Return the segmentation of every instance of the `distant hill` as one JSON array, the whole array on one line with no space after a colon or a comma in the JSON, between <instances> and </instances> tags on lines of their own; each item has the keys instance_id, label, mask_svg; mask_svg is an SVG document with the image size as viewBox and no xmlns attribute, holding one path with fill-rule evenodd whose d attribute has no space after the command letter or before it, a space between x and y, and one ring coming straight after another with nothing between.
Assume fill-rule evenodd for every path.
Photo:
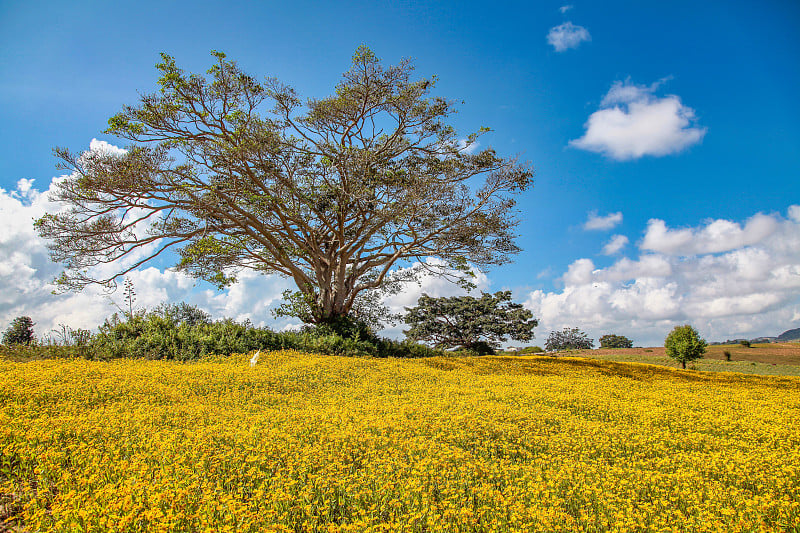
<instances>
[{"instance_id":1,"label":"distant hill","mask_svg":"<svg viewBox=\"0 0 800 533\"><path fill-rule=\"evenodd\" d=\"M791 329L784 332L777 337L778 342L785 342L797 340L800 340L800 328L794 328L796 329Z\"/></svg>"}]
</instances>

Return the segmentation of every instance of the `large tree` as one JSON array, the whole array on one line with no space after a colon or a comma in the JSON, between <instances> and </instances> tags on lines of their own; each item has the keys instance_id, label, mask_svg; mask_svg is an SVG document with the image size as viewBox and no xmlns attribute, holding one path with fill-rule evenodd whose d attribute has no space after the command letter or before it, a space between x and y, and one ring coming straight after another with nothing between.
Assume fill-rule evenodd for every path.
<instances>
[{"instance_id":1,"label":"large tree","mask_svg":"<svg viewBox=\"0 0 800 533\"><path fill-rule=\"evenodd\" d=\"M538 324L531 312L519 304L511 302L511 291L501 291L494 294L482 293L480 298L468 296L440 297L436 298L423 294L418 301L418 305L412 308L406 308L407 313L403 321L411 327L404 332L409 339L426 341L443 348L452 348L457 347L478 350L489 347L491 352L509 337L521 341L529 341L534 337L533 330Z\"/></svg>"},{"instance_id":2,"label":"large tree","mask_svg":"<svg viewBox=\"0 0 800 533\"><path fill-rule=\"evenodd\" d=\"M360 305L393 280L392 272L404 272L407 280L420 272L395 267L418 262L423 268L443 273L502 264L518 251L512 231L516 223L513 195L531 186L531 166L498 156L490 147L476 152L476 140L486 129L461 137L448 122L454 112L453 102L431 94L436 79L412 80L413 66L408 60L385 68L368 48L360 47L332 96L303 102L294 89L273 79L258 82L221 53L213 51L216 61L206 75L186 74L169 55L161 55L159 89L111 118L106 133L130 141L124 153L96 150L77 155L61 148L55 152L72 174L57 185L53 200L69 204L69 210L46 215L35 223L40 234L50 241L51 257L67 266L58 282L64 289L80 289L91 283L113 284L115 279L171 248L179 251L178 269L224 288L241 268L285 275L295 280L305 321L324 324L355 313ZM92 267L106 263L121 265L111 276L98 277Z\"/></svg>"}]
</instances>

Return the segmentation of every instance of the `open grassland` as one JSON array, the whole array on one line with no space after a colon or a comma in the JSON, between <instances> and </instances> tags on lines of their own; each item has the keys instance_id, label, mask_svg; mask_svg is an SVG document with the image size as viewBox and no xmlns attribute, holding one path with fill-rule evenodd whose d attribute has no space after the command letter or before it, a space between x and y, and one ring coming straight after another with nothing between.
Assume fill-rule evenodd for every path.
<instances>
[{"instance_id":1,"label":"open grassland","mask_svg":"<svg viewBox=\"0 0 800 533\"><path fill-rule=\"evenodd\" d=\"M734 372L752 374L784 376L800 376L800 343L779 343L755 344L748 348L740 345L717 345L709 346L704 357L691 363L699 371ZM596 359L619 362L634 362L676 367L680 364L666 356L664 347L653 348L607 349L586 350L573 353L574 355ZM724 354L727 350L731 355L731 361L727 361Z\"/></svg>"},{"instance_id":2,"label":"open grassland","mask_svg":"<svg viewBox=\"0 0 800 533\"><path fill-rule=\"evenodd\" d=\"M414 360L336 358L281 352L265 354L253 369L244 355L192 363L122 360L102 363L83 360L0 361L0 508L13 527L26 531L548 531L800 531L800 379L672 370L656 366L581 359L538 357L445 358Z\"/></svg>"}]
</instances>

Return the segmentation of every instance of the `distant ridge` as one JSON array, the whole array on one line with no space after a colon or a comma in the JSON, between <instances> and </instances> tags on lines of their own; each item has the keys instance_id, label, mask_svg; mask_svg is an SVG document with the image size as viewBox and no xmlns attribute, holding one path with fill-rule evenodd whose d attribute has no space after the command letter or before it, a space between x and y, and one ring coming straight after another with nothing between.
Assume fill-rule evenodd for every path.
<instances>
[{"instance_id":1,"label":"distant ridge","mask_svg":"<svg viewBox=\"0 0 800 533\"><path fill-rule=\"evenodd\" d=\"M784 332L777 337L778 342L785 342L797 340L800 340L800 328L794 328L796 329L791 329Z\"/></svg>"},{"instance_id":2,"label":"distant ridge","mask_svg":"<svg viewBox=\"0 0 800 533\"><path fill-rule=\"evenodd\" d=\"M759 337L751 339L739 338L731 340L730 339L722 342L711 342L710 345L730 345L739 344L743 342L749 342L752 344L760 344L776 342L783 342L800 341L800 328L794 328L786 331L776 337Z\"/></svg>"}]
</instances>

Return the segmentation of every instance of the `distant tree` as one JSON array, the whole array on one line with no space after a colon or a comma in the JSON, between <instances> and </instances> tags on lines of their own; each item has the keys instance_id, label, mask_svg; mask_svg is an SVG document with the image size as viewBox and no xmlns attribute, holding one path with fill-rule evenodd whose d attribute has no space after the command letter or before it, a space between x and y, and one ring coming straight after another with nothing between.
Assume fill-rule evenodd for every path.
<instances>
[{"instance_id":1,"label":"distant tree","mask_svg":"<svg viewBox=\"0 0 800 533\"><path fill-rule=\"evenodd\" d=\"M12 345L16 344L29 345L35 340L33 326L35 325L31 318L27 316L21 316L14 319L11 323L9 327L5 332L3 336L3 343L7 345Z\"/></svg>"},{"instance_id":2,"label":"distant tree","mask_svg":"<svg viewBox=\"0 0 800 533\"><path fill-rule=\"evenodd\" d=\"M613 334L609 334L602 336L599 340L601 348L631 348L633 345L633 341L624 336Z\"/></svg>"},{"instance_id":3,"label":"distant tree","mask_svg":"<svg viewBox=\"0 0 800 533\"><path fill-rule=\"evenodd\" d=\"M111 118L106 133L131 142L125 151L96 150L81 154L55 149L69 175L56 185L51 198L70 207L41 217L34 226L48 242L53 259L67 267L56 283L64 290L78 290L92 283L109 284L170 248L177 252L179 270L223 287L236 281L236 273L244 269L293 279L302 301L303 321L337 326L343 317L355 317L370 294L396 288L398 282L416 279L426 271L445 275L507 263L519 249L515 242L515 196L532 185L532 167L500 156L490 147L476 151L477 140L488 128L460 135L452 124L455 102L433 94L435 79L413 79L413 65L408 59L387 67L365 45L356 50L351 66L328 98L302 99L294 89L271 78L263 82L247 74L219 51L207 75L186 73L170 55L161 55L159 87ZM419 264L418 269L396 269L403 261ZM92 267L113 263L118 268L100 272Z\"/></svg>"},{"instance_id":4,"label":"distant tree","mask_svg":"<svg viewBox=\"0 0 800 533\"><path fill-rule=\"evenodd\" d=\"M409 339L430 342L441 348L453 348L457 347L474 350L480 353L487 352L491 353L508 337L521 341L528 341L534 337L533 328L539 324L531 312L519 304L511 302L511 291L501 291L494 294L483 293L480 298L469 296L445 297L436 298L423 294L420 298L416 307L406 309L407 313L403 318L404 322L412 327L404 332Z\"/></svg>"},{"instance_id":5,"label":"distant tree","mask_svg":"<svg viewBox=\"0 0 800 533\"><path fill-rule=\"evenodd\" d=\"M540 347L538 346L533 346L531 347L526 347L522 349L519 353L522 354L541 353L545 351Z\"/></svg>"},{"instance_id":6,"label":"distant tree","mask_svg":"<svg viewBox=\"0 0 800 533\"><path fill-rule=\"evenodd\" d=\"M707 342L701 338L697 330L688 324L681 326L676 326L668 335L665 340L665 344L666 354L682 364L682 368L686 369L686 363L703 357L707 346Z\"/></svg>"},{"instance_id":7,"label":"distant tree","mask_svg":"<svg viewBox=\"0 0 800 533\"><path fill-rule=\"evenodd\" d=\"M546 340L545 347L546 351L559 351L575 349L593 349L594 341L588 337L586 333L577 328L569 328L567 327L560 331L552 331Z\"/></svg>"}]
</instances>

